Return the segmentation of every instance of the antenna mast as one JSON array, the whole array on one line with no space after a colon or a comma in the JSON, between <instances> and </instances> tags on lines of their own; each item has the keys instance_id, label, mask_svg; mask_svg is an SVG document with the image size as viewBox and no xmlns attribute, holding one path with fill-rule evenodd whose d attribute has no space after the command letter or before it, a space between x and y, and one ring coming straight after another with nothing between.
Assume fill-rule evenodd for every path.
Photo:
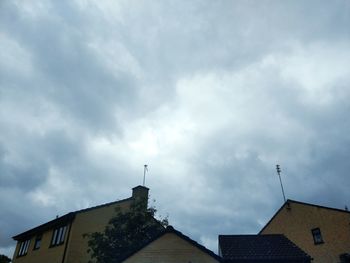
<instances>
[{"instance_id":1,"label":"antenna mast","mask_svg":"<svg viewBox=\"0 0 350 263\"><path fill-rule=\"evenodd\" d=\"M286 201L286 200L283 186L280 174L281 172L280 164L279 166L277 163L276 167L277 173L279 177L281 188L284 200L285 203Z\"/></svg>"},{"instance_id":2,"label":"antenna mast","mask_svg":"<svg viewBox=\"0 0 350 263\"><path fill-rule=\"evenodd\" d=\"M146 173L148 170L148 166L146 163L144 166L144 173L143 182L143 186L145 186L145 179Z\"/></svg>"}]
</instances>

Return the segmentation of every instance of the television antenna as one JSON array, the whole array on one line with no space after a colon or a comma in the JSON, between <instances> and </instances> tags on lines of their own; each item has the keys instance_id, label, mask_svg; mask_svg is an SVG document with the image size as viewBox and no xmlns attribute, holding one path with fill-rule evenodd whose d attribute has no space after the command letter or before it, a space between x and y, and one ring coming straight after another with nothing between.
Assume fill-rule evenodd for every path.
<instances>
[{"instance_id":1,"label":"television antenna","mask_svg":"<svg viewBox=\"0 0 350 263\"><path fill-rule=\"evenodd\" d=\"M279 164L277 164L276 167L277 173L279 177L281 188L283 196L284 202L286 202L286 200L283 186L280 174L281 173L281 169Z\"/></svg>"}]
</instances>

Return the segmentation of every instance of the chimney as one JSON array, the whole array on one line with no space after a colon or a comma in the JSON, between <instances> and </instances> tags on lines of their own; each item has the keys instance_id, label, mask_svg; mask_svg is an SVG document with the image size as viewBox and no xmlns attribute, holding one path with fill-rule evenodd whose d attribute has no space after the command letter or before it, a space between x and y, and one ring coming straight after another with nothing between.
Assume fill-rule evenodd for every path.
<instances>
[{"instance_id":1,"label":"chimney","mask_svg":"<svg viewBox=\"0 0 350 263\"><path fill-rule=\"evenodd\" d=\"M148 198L149 188L140 185L133 188L132 189L132 198L136 201L145 202L147 208L148 201Z\"/></svg>"}]
</instances>

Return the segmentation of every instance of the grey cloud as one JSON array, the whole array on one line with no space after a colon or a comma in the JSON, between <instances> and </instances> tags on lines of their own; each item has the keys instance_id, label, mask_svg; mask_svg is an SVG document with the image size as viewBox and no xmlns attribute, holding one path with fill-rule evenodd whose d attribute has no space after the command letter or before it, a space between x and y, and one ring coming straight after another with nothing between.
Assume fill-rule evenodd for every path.
<instances>
[{"instance_id":1,"label":"grey cloud","mask_svg":"<svg viewBox=\"0 0 350 263\"><path fill-rule=\"evenodd\" d=\"M20 21L20 25L13 30L5 30L13 37L31 54L33 65L37 74L27 83L21 83L21 79L17 80L11 79L4 84L14 86L13 82L18 83L17 90L28 90L28 96L36 94L52 102L69 118L73 118L92 129L105 128L113 128L117 125L112 107L119 108L135 105L133 101L138 97L134 90L136 84L131 75L121 72L111 72L100 63L96 57L87 46L89 40L86 35L79 31L79 25L72 26L68 25L64 18L56 14L50 15L45 14L45 21ZM19 21L18 9L14 15Z\"/></svg>"},{"instance_id":2,"label":"grey cloud","mask_svg":"<svg viewBox=\"0 0 350 263\"><path fill-rule=\"evenodd\" d=\"M209 2L195 1L181 3L168 1L148 2L131 1L114 3L102 2L86 6L74 1L37 2L37 7L22 5L15 1L1 1L0 6L0 30L7 62L0 62L0 168L2 208L6 215L0 222L0 247L11 245L10 236L64 212L129 196L130 187L140 182L136 163L153 161L154 167L149 179L151 191L162 213L169 213L171 224L197 240L210 239L214 243L218 234L241 233L256 233L283 202L274 165L281 163L287 196L299 200L339 207L349 198L348 165L349 128L348 117L349 80L346 73L324 82L317 82L323 71L311 70L320 63L329 63L328 71L332 71L338 59L348 55L342 48L349 42L349 3L342 1L331 3L324 1L262 1ZM169 133L158 155L144 154L136 142L148 128L156 133L165 130ZM309 79L321 85L313 97L308 93L303 74L316 74ZM193 123L193 127L184 127L180 137L176 132L178 123ZM285 73L291 62L298 69L309 62L311 67ZM324 53L331 49L334 60L327 61ZM25 207L21 199L14 196L29 199ZM312 55L315 48L319 48L316 57ZM164 142L156 137L155 144ZM150 140L146 135L146 149Z\"/></svg>"}]
</instances>

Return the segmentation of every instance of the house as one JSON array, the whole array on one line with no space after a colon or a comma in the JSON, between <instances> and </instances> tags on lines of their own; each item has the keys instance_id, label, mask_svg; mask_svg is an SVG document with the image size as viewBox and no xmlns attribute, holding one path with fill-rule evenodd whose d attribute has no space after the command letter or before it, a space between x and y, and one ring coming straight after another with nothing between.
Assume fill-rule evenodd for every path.
<instances>
[{"instance_id":1,"label":"house","mask_svg":"<svg viewBox=\"0 0 350 263\"><path fill-rule=\"evenodd\" d=\"M17 242L17 244L13 258L13 263L86 263L91 259L87 252L88 248L88 240L83 237L85 233L99 232L103 232L109 221L115 214L115 209L120 208L123 210L129 209L131 204L136 200L148 200L148 195L149 189L143 186L138 186L132 189L132 196L126 199L72 212L17 235L13 237ZM141 263L154 262L165 262L170 263L174 262L209 263L216 263L220 261L220 257L180 232L169 226L147 242L125 257L123 262L128 263L143 262Z\"/></svg>"},{"instance_id":2,"label":"house","mask_svg":"<svg viewBox=\"0 0 350 263\"><path fill-rule=\"evenodd\" d=\"M270 235L219 235L219 254L222 258L224 263L275 263L310 263L312 258L282 234L272 234Z\"/></svg>"},{"instance_id":3,"label":"house","mask_svg":"<svg viewBox=\"0 0 350 263\"><path fill-rule=\"evenodd\" d=\"M349 211L291 200L287 200L264 227L260 230L259 234L283 234L307 253L314 259L313 263L328 263L349 262L350 252L350 213Z\"/></svg>"},{"instance_id":4,"label":"house","mask_svg":"<svg viewBox=\"0 0 350 263\"><path fill-rule=\"evenodd\" d=\"M220 257L214 253L182 233L176 230L172 226L168 226L166 229L149 241L141 246L132 253L126 256L122 263L165 263L176 263L180 262L189 263L217 263L221 261Z\"/></svg>"},{"instance_id":5,"label":"house","mask_svg":"<svg viewBox=\"0 0 350 263\"><path fill-rule=\"evenodd\" d=\"M102 232L109 221L115 214L115 210L118 206L121 210L128 209L134 200L148 200L148 195L149 189L143 186L137 186L132 189L132 196L129 198L69 213L65 215L31 229L15 236L12 238L18 242L13 257L13 263L86 263L91 258L87 252L88 247L87 242L83 235L89 232Z\"/></svg>"}]
</instances>

